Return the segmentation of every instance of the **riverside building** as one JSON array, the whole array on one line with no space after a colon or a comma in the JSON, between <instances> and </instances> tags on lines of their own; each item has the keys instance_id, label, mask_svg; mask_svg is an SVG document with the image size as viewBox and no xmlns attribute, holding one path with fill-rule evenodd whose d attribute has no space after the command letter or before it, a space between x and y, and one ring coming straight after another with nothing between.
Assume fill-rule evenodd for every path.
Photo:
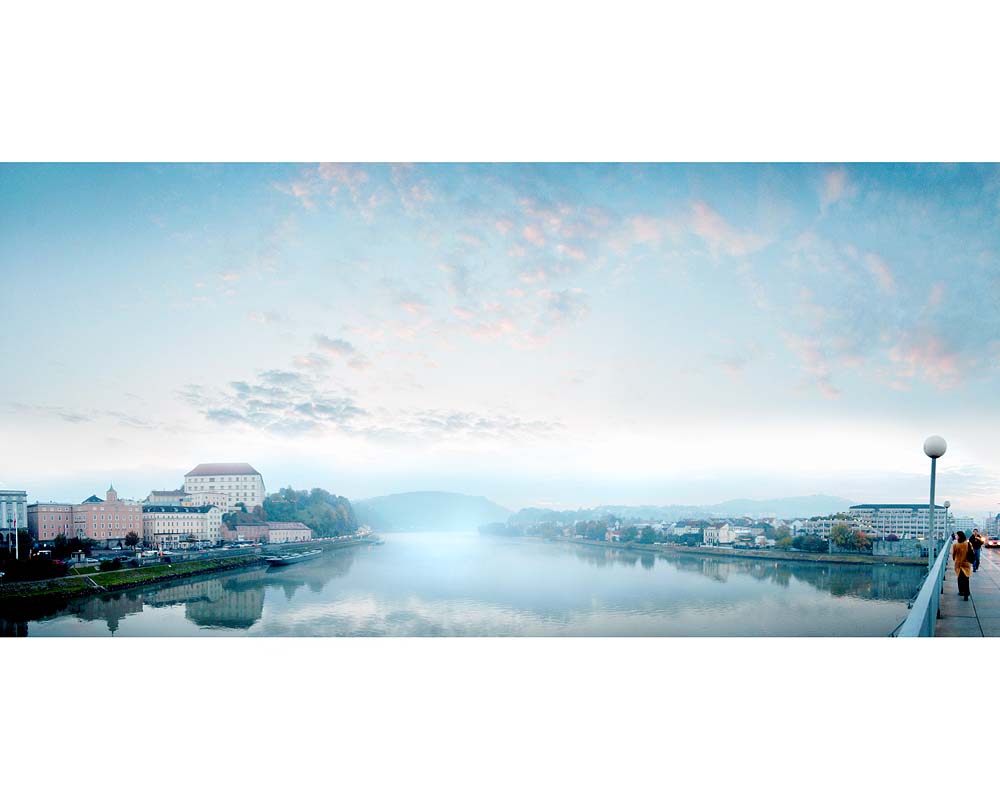
<instances>
[{"instance_id":1,"label":"riverside building","mask_svg":"<svg viewBox=\"0 0 1000 800\"><path fill-rule=\"evenodd\" d=\"M185 492L181 488L176 490L152 490L145 501L145 505L180 505L186 496Z\"/></svg>"},{"instance_id":2,"label":"riverside building","mask_svg":"<svg viewBox=\"0 0 1000 800\"><path fill-rule=\"evenodd\" d=\"M219 542L223 511L215 506L145 505L142 510L143 539L145 543L158 549L182 549L192 546L213 546Z\"/></svg>"},{"instance_id":3,"label":"riverside building","mask_svg":"<svg viewBox=\"0 0 1000 800\"><path fill-rule=\"evenodd\" d=\"M313 531L303 523L297 522L283 522L269 521L250 525L237 525L229 535L233 536L235 541L242 542L259 542L269 544L275 544L308 541L313 538Z\"/></svg>"},{"instance_id":4,"label":"riverside building","mask_svg":"<svg viewBox=\"0 0 1000 800\"><path fill-rule=\"evenodd\" d=\"M265 493L265 487L261 474L247 463L207 463L199 465L185 475L183 489L185 494L197 505L212 497L224 496L226 504L223 510L228 513L243 503L248 511L263 504Z\"/></svg>"},{"instance_id":5,"label":"riverside building","mask_svg":"<svg viewBox=\"0 0 1000 800\"><path fill-rule=\"evenodd\" d=\"M27 492L22 490L0 490L0 542L13 550L16 540L16 531L22 529L27 529L29 525L27 509Z\"/></svg>"},{"instance_id":6,"label":"riverside building","mask_svg":"<svg viewBox=\"0 0 1000 800\"><path fill-rule=\"evenodd\" d=\"M927 536L929 524L929 509L927 504L858 504L850 507L850 514L857 522L861 530L867 535L879 538L894 535L901 539L923 537ZM935 505L935 535L944 538L946 527L946 509L940 505Z\"/></svg>"},{"instance_id":7,"label":"riverside building","mask_svg":"<svg viewBox=\"0 0 1000 800\"><path fill-rule=\"evenodd\" d=\"M56 537L61 535L71 539L75 534L73 510L74 506L70 504L51 502L36 502L27 507L28 521L28 530L34 540L41 544L51 543Z\"/></svg>"},{"instance_id":8,"label":"riverside building","mask_svg":"<svg viewBox=\"0 0 1000 800\"><path fill-rule=\"evenodd\" d=\"M143 531L141 504L136 501L120 499L112 485L107 492L103 500L94 494L81 503L73 504L50 502L33 503L27 510L27 527L33 538L40 544L50 544L58 535L91 539L106 547L123 544L128 533L136 533L141 539Z\"/></svg>"}]
</instances>

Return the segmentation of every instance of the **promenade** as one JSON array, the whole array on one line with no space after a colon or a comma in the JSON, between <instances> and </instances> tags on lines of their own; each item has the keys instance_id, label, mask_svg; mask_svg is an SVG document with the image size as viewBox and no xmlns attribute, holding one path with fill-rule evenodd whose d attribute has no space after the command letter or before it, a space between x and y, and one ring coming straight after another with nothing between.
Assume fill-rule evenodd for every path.
<instances>
[{"instance_id":1,"label":"promenade","mask_svg":"<svg viewBox=\"0 0 1000 800\"><path fill-rule=\"evenodd\" d=\"M990 549L984 547L981 552L981 562L979 570L971 576L971 598L967 603L957 594L957 583L952 561L948 565L940 608L941 618L937 620L934 635L942 637L971 637L1000 636L1000 549Z\"/></svg>"}]
</instances>

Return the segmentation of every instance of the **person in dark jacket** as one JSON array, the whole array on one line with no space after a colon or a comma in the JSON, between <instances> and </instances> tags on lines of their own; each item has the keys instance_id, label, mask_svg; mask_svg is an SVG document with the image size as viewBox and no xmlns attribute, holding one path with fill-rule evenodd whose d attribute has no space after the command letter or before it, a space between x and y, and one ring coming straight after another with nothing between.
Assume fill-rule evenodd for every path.
<instances>
[{"instance_id":1,"label":"person in dark jacket","mask_svg":"<svg viewBox=\"0 0 1000 800\"><path fill-rule=\"evenodd\" d=\"M985 542L978 529L974 529L973 533L969 539L969 543L973 549L974 558L973 559L973 572L978 572L980 564L980 551Z\"/></svg>"},{"instance_id":2,"label":"person in dark jacket","mask_svg":"<svg viewBox=\"0 0 1000 800\"><path fill-rule=\"evenodd\" d=\"M972 547L966 539L964 532L960 531L956 533L956 542L952 545L951 552L958 583L959 593L967 602L971 593L970 588L970 580L972 569Z\"/></svg>"}]
</instances>

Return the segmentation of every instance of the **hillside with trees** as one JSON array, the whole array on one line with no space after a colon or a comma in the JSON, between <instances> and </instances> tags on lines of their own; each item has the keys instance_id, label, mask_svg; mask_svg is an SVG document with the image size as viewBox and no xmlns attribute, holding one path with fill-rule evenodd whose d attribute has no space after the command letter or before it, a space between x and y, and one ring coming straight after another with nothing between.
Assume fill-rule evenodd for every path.
<instances>
[{"instance_id":1,"label":"hillside with trees","mask_svg":"<svg viewBox=\"0 0 1000 800\"><path fill-rule=\"evenodd\" d=\"M268 521L283 522L300 522L311 528L317 537L330 537L351 534L357 530L358 522L352 505L346 497L335 495L323 489L299 490L288 487L266 496L263 506L248 512L244 509L224 515L223 521L231 527Z\"/></svg>"}]
</instances>

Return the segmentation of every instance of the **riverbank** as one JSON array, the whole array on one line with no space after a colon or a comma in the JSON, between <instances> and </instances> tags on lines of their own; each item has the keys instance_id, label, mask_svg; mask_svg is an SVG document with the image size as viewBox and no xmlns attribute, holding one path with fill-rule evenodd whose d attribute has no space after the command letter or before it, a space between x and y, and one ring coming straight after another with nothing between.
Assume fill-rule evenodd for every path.
<instances>
[{"instance_id":1,"label":"riverbank","mask_svg":"<svg viewBox=\"0 0 1000 800\"><path fill-rule=\"evenodd\" d=\"M0 592L0 607L34 601L67 599L138 587L168 580L264 564L264 558L258 555L241 555L222 558L199 560L94 573L84 576L60 578L44 581L5 584Z\"/></svg>"},{"instance_id":2,"label":"riverbank","mask_svg":"<svg viewBox=\"0 0 1000 800\"><path fill-rule=\"evenodd\" d=\"M42 581L4 583L0 591L0 610L20 605L44 602L61 601L155 584L167 581L266 564L265 556L272 550L295 549L286 545L267 549L264 554L243 554L200 559L86 574ZM293 543L301 547L306 544L329 550L371 543L369 537L344 541L320 540L309 543Z\"/></svg>"},{"instance_id":3,"label":"riverbank","mask_svg":"<svg viewBox=\"0 0 1000 800\"><path fill-rule=\"evenodd\" d=\"M622 543L577 539L559 539L554 541L566 541L578 545L623 550L634 550L664 554L669 553L680 553L706 557L715 557L823 563L916 566L926 566L926 560L917 558L874 556L862 554L820 553L810 553L772 549L763 550L733 549L718 547L691 547L682 545Z\"/></svg>"}]
</instances>

